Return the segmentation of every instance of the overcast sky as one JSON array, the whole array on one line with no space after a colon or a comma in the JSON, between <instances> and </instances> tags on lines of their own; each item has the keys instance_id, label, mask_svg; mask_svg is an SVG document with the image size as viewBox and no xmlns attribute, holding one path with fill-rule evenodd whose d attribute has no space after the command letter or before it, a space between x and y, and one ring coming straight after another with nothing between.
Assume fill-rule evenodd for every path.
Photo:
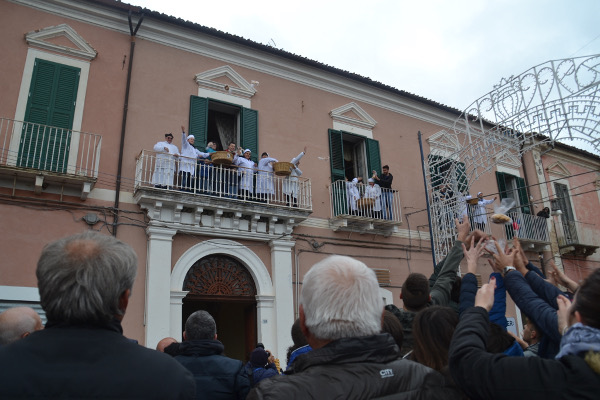
<instances>
[{"instance_id":1,"label":"overcast sky","mask_svg":"<svg viewBox=\"0 0 600 400\"><path fill-rule=\"evenodd\" d=\"M504 78L519 74L546 61L600 53L600 0L369 0L314 0L292 1L256 0L252 1L162 0L121 0L143 7L194 22L315 60L343 70L347 70L383 83L461 110L489 92Z\"/></svg>"}]
</instances>

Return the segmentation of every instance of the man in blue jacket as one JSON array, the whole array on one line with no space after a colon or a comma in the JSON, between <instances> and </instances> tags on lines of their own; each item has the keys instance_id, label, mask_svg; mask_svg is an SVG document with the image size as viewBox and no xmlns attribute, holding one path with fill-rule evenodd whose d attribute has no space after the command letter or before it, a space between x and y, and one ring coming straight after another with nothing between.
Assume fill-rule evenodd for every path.
<instances>
[{"instance_id":1,"label":"man in blue jacket","mask_svg":"<svg viewBox=\"0 0 600 400\"><path fill-rule=\"evenodd\" d=\"M184 340L179 347L179 352L175 359L192 372L196 381L196 399L229 400L245 399L250 387L249 379L242 362L223 356L224 346L217 338L216 324L212 316L207 311L199 310L190 315L185 323Z\"/></svg>"}]
</instances>

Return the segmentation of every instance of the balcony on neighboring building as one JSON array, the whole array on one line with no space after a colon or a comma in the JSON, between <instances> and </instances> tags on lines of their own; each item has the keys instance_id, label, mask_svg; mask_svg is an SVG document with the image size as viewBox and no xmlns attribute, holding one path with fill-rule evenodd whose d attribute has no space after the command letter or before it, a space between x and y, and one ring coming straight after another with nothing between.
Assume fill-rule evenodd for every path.
<instances>
[{"instance_id":1,"label":"balcony on neighboring building","mask_svg":"<svg viewBox=\"0 0 600 400\"><path fill-rule=\"evenodd\" d=\"M15 120L7 118L0 118L0 185L4 187L11 187L14 195L16 190L31 190L38 194L46 192L63 195L68 194L78 195L82 200L86 199L97 180L102 139L100 135L45 125Z\"/></svg>"},{"instance_id":2,"label":"balcony on neighboring building","mask_svg":"<svg viewBox=\"0 0 600 400\"><path fill-rule=\"evenodd\" d=\"M547 225L547 219L545 218L529 214L525 214L519 211L514 211L507 214L512 220L512 222L505 225L505 236L507 240L512 240L514 236L518 237L524 250L537 251L542 251L546 246L550 244L550 238Z\"/></svg>"},{"instance_id":3,"label":"balcony on neighboring building","mask_svg":"<svg viewBox=\"0 0 600 400\"><path fill-rule=\"evenodd\" d=\"M561 218L557 218L555 222L558 243L561 255L571 255L581 257L587 257L593 254L600 246L595 244L599 242L597 237L598 231L594 229L595 225L565 219Z\"/></svg>"},{"instance_id":4,"label":"balcony on neighboring building","mask_svg":"<svg viewBox=\"0 0 600 400\"><path fill-rule=\"evenodd\" d=\"M331 215L330 224L334 231L347 231L378 234L388 236L395 232L402 221L399 193L395 190L382 188L372 189L367 185L340 180L330 184Z\"/></svg>"},{"instance_id":5,"label":"balcony on neighboring building","mask_svg":"<svg viewBox=\"0 0 600 400\"><path fill-rule=\"evenodd\" d=\"M267 240L291 234L293 227L308 218L312 211L311 182L308 178L289 176L280 176L272 173L260 174L255 170L233 167L228 164L214 164L181 157L174 157L148 150L144 150L137 156L134 193L134 199L139 206L147 211L152 224L173 228L179 231L223 237L235 237L253 240ZM195 171L186 179L176 171L186 164L189 171ZM268 192L263 194L257 192Z\"/></svg>"}]
</instances>

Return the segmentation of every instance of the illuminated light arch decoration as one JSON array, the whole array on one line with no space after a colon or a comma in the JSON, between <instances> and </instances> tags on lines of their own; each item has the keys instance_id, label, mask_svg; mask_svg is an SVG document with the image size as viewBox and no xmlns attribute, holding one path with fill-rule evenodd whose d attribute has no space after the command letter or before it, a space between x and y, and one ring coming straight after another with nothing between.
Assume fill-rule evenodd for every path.
<instances>
[{"instance_id":1,"label":"illuminated light arch decoration","mask_svg":"<svg viewBox=\"0 0 600 400\"><path fill-rule=\"evenodd\" d=\"M549 61L531 68L520 75L501 80L492 91L473 102L456 120L452 131L444 131L443 135L436 134L435 140L430 142L431 154L439 153L436 142L448 142L459 143L450 155L446 146L444 157L430 157L424 161L427 188L429 196L433 242L435 250L435 258L438 262L448 251L454 239L453 219L440 217L445 213L460 214L459 189L461 185L457 175L470 186L496 166L500 158L519 168L521 155L544 143L552 146L554 142L577 141L584 149L600 155L600 54L588 56ZM441 185L448 185L454 192L454 198L442 202L437 194Z\"/></svg>"}]
</instances>

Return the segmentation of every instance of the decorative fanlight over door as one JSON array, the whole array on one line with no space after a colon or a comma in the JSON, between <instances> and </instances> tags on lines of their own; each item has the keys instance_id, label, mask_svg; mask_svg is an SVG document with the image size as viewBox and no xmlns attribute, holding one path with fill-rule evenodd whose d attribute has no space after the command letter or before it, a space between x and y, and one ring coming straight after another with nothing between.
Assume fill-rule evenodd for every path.
<instances>
[{"instance_id":1,"label":"decorative fanlight over door","mask_svg":"<svg viewBox=\"0 0 600 400\"><path fill-rule=\"evenodd\" d=\"M183 289L193 295L228 296L256 296L256 289L252 277L246 268L238 261L231 257L220 255L212 255L203 258L195 263L188 272L184 281Z\"/></svg>"}]
</instances>

